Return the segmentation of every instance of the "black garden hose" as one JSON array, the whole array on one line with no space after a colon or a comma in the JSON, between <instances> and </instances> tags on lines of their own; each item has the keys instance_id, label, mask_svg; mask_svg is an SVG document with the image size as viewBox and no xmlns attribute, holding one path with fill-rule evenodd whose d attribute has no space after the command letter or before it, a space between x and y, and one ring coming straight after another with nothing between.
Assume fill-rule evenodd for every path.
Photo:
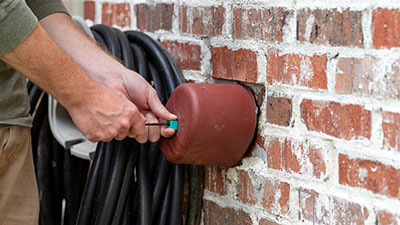
<instances>
[{"instance_id":1,"label":"black garden hose","mask_svg":"<svg viewBox=\"0 0 400 225\"><path fill-rule=\"evenodd\" d=\"M87 179L75 178L73 171L76 163L68 151L62 157L63 171L54 173L63 175L63 184L62 196L66 202L66 209L65 213L64 224L89 225L149 225L153 224L166 225L200 225L204 174L202 166L186 166L169 163L161 153L157 143L138 144L135 140L127 138L121 141L114 140L107 143L98 143ZM122 31L103 25L96 25L90 28L94 37L102 47L108 51L126 67L139 73L147 81L153 85L161 101L165 104L176 87L184 81L183 75L176 62L161 45L143 33L135 31ZM58 216L47 217L48 213L57 214L51 211L60 211L54 205L60 203L60 188L56 195L51 195L51 199L41 203L41 207L49 207L53 205L52 210L46 209L42 210L40 225L58 225L62 223ZM42 126L47 105L47 100L42 101L37 109L36 126ZM31 105L36 105L38 101L38 88L29 83ZM189 187L188 204L183 205L185 183ZM47 158L36 156L35 164L41 165L48 162ZM42 129L32 127L32 135L36 140L41 141L37 137ZM86 183L83 195L78 187L71 191L67 185L82 187ZM43 186L39 185L39 189L48 191L49 185ZM76 203L76 195L81 198L80 208ZM41 176L37 179L50 179L45 176ZM87 174L87 170L82 169L81 174ZM47 181L39 181L39 183L50 183ZM57 183L54 177L53 187ZM56 159L59 155L55 154Z\"/></svg>"}]
</instances>

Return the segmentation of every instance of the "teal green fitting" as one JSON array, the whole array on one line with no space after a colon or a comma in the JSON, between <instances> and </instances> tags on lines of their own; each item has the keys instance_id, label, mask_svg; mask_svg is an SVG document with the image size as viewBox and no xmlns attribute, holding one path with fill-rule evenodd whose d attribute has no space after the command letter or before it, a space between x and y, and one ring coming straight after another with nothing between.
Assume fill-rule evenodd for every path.
<instances>
[{"instance_id":1,"label":"teal green fitting","mask_svg":"<svg viewBox=\"0 0 400 225\"><path fill-rule=\"evenodd\" d=\"M175 130L176 131L178 127L178 121L176 120L171 120L167 122L169 123L168 124L167 128L171 128Z\"/></svg>"}]
</instances>

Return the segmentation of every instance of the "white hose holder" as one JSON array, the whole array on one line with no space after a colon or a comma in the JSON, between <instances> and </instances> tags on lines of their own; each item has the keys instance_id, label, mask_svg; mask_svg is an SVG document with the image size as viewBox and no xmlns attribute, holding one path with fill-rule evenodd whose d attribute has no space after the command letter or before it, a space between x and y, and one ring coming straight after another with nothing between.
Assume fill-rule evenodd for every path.
<instances>
[{"instance_id":1,"label":"white hose holder","mask_svg":"<svg viewBox=\"0 0 400 225\"><path fill-rule=\"evenodd\" d=\"M71 154L75 156L80 158L90 160L89 154L96 150L97 143L93 143L86 139L84 135L80 132L73 122L70 116L65 108L56 101L53 97L49 96L49 104L48 111L49 109L48 116L51 130L53 135L58 142L66 149L68 149L67 142L79 139L84 139L85 141L75 145L70 146Z\"/></svg>"},{"instance_id":2,"label":"white hose holder","mask_svg":"<svg viewBox=\"0 0 400 225\"><path fill-rule=\"evenodd\" d=\"M48 101L49 105L48 109L49 121L51 130L55 138L65 149L70 148L71 154L80 158L90 160L89 154L96 150L97 143L93 143L86 139L84 135L80 132L73 122L69 114L65 108L57 102L54 98L49 95ZM78 16L73 16L73 19L78 26L92 39L94 39L93 35L90 30L90 29L82 18ZM75 145L67 146L67 142L72 141L79 139L84 139L85 141Z\"/></svg>"}]
</instances>

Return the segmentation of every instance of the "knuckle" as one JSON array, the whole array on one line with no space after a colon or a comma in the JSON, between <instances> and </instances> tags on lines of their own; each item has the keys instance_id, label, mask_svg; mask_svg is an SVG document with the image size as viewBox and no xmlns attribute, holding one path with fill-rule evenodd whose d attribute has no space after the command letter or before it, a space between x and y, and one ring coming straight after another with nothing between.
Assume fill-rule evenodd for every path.
<instances>
[{"instance_id":1,"label":"knuckle","mask_svg":"<svg viewBox=\"0 0 400 225\"><path fill-rule=\"evenodd\" d=\"M122 120L120 122L120 128L125 130L126 129L130 128L130 124L128 120L126 119Z\"/></svg>"},{"instance_id":2,"label":"knuckle","mask_svg":"<svg viewBox=\"0 0 400 225\"><path fill-rule=\"evenodd\" d=\"M145 136L146 132L146 130L144 129L139 129L135 132L138 137L140 137Z\"/></svg>"},{"instance_id":3,"label":"knuckle","mask_svg":"<svg viewBox=\"0 0 400 225\"><path fill-rule=\"evenodd\" d=\"M87 135L86 138L91 142L97 142L98 141L96 137L95 139L95 137L91 135Z\"/></svg>"},{"instance_id":4,"label":"knuckle","mask_svg":"<svg viewBox=\"0 0 400 225\"><path fill-rule=\"evenodd\" d=\"M91 137L91 141L95 142L102 141L103 141L103 139L102 135L96 134L95 134Z\"/></svg>"},{"instance_id":5,"label":"knuckle","mask_svg":"<svg viewBox=\"0 0 400 225\"><path fill-rule=\"evenodd\" d=\"M153 88L151 88L151 92L150 93L152 97L158 97L156 90Z\"/></svg>"},{"instance_id":6,"label":"knuckle","mask_svg":"<svg viewBox=\"0 0 400 225\"><path fill-rule=\"evenodd\" d=\"M136 141L142 144L146 143L147 139L142 137L138 137L137 136Z\"/></svg>"},{"instance_id":7,"label":"knuckle","mask_svg":"<svg viewBox=\"0 0 400 225\"><path fill-rule=\"evenodd\" d=\"M108 136L111 138L113 138L117 136L118 134L117 130L115 129L110 129L108 132Z\"/></svg>"},{"instance_id":8,"label":"knuckle","mask_svg":"<svg viewBox=\"0 0 400 225\"><path fill-rule=\"evenodd\" d=\"M129 115L133 115L138 113L138 109L132 106L127 108L127 112Z\"/></svg>"},{"instance_id":9,"label":"knuckle","mask_svg":"<svg viewBox=\"0 0 400 225\"><path fill-rule=\"evenodd\" d=\"M124 136L118 136L114 138L119 141L120 141L124 139L126 137Z\"/></svg>"},{"instance_id":10,"label":"knuckle","mask_svg":"<svg viewBox=\"0 0 400 225\"><path fill-rule=\"evenodd\" d=\"M153 143L157 142L159 139L159 137L149 137L149 141Z\"/></svg>"}]
</instances>

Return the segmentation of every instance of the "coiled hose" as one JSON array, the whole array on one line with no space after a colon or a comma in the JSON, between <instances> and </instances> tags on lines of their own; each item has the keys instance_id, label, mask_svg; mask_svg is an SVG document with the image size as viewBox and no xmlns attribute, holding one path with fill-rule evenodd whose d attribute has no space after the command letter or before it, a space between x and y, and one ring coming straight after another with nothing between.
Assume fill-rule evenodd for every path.
<instances>
[{"instance_id":1,"label":"coiled hose","mask_svg":"<svg viewBox=\"0 0 400 225\"><path fill-rule=\"evenodd\" d=\"M119 141L114 140L107 143L98 143L90 169L87 161L71 156L69 150L65 150L53 139L47 120L47 95L32 83L28 83L28 88L34 120L32 131L32 145L40 195L41 210L40 215L40 225L57 225L61 224L72 225L149 225L153 224L162 225L200 225L204 174L203 167L178 165L170 163L162 155L157 143L150 143L140 144L129 138ZM165 104L176 87L185 81L183 76L175 61L162 46L143 33L135 31L127 31L123 32L105 25L95 25L90 28L95 39L108 51L128 68L137 72L153 85L161 101ZM65 203L65 211L62 211L63 198Z\"/></svg>"}]
</instances>

